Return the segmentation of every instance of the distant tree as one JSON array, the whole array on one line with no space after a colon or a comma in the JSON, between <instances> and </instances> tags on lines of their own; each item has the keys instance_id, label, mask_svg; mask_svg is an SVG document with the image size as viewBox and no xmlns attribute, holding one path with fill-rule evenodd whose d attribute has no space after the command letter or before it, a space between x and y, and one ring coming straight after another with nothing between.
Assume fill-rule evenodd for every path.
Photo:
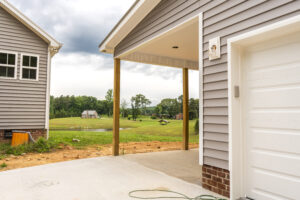
<instances>
[{"instance_id":1,"label":"distant tree","mask_svg":"<svg viewBox=\"0 0 300 200\"><path fill-rule=\"evenodd\" d=\"M112 111L112 103L108 103L108 101L106 100L98 100L97 98L89 96L63 96L57 97L51 96L50 99L50 118L69 117L79 117L84 110L96 110L98 114L104 114L111 115Z\"/></svg>"},{"instance_id":2,"label":"distant tree","mask_svg":"<svg viewBox=\"0 0 300 200\"><path fill-rule=\"evenodd\" d=\"M177 98L171 99L173 98L162 99L160 103L158 104L154 110L154 112L158 115L162 116L166 116L169 118L175 118L176 114L182 113L183 101L183 97L182 95ZM197 99L191 98L189 101L189 116L191 120L199 117L199 100Z\"/></svg>"},{"instance_id":3,"label":"distant tree","mask_svg":"<svg viewBox=\"0 0 300 200\"><path fill-rule=\"evenodd\" d=\"M50 114L49 112L50 117L49 115L50 119L56 118L55 117L54 108L54 96L50 96Z\"/></svg>"},{"instance_id":4,"label":"distant tree","mask_svg":"<svg viewBox=\"0 0 300 200\"><path fill-rule=\"evenodd\" d=\"M200 134L199 133L199 119L197 119L194 126L194 130L196 135Z\"/></svg>"},{"instance_id":5,"label":"distant tree","mask_svg":"<svg viewBox=\"0 0 300 200\"><path fill-rule=\"evenodd\" d=\"M183 95L181 95L177 98L178 102L178 113L182 113L183 111Z\"/></svg>"},{"instance_id":6,"label":"distant tree","mask_svg":"<svg viewBox=\"0 0 300 200\"><path fill-rule=\"evenodd\" d=\"M107 105L106 104L107 108L107 112L108 116L111 116L113 112L113 90L111 89L110 88L107 92L105 97Z\"/></svg>"},{"instance_id":7,"label":"distant tree","mask_svg":"<svg viewBox=\"0 0 300 200\"><path fill-rule=\"evenodd\" d=\"M145 115L146 115L147 109L147 105L148 107L151 103L152 102L143 95L141 95L141 100L142 114Z\"/></svg>"},{"instance_id":8,"label":"distant tree","mask_svg":"<svg viewBox=\"0 0 300 200\"><path fill-rule=\"evenodd\" d=\"M124 98L121 103L121 115L123 118L128 116L128 109L127 108L128 104L126 100Z\"/></svg>"},{"instance_id":9,"label":"distant tree","mask_svg":"<svg viewBox=\"0 0 300 200\"><path fill-rule=\"evenodd\" d=\"M174 99L168 98L166 99L161 100L160 104L157 105L157 109L155 109L159 111L159 113L157 114L163 115L167 115L168 118L174 118L178 112L178 102L176 98Z\"/></svg>"},{"instance_id":10,"label":"distant tree","mask_svg":"<svg viewBox=\"0 0 300 200\"><path fill-rule=\"evenodd\" d=\"M132 116L133 120L136 120L139 114L140 116L141 112L141 111L145 109L147 105L150 105L151 103L151 101L145 97L145 96L141 94L137 94L137 95L132 97L131 100L131 108Z\"/></svg>"},{"instance_id":11,"label":"distant tree","mask_svg":"<svg viewBox=\"0 0 300 200\"><path fill-rule=\"evenodd\" d=\"M199 117L199 100L197 99L191 98L189 101L189 116L190 120L192 120Z\"/></svg>"}]
</instances>

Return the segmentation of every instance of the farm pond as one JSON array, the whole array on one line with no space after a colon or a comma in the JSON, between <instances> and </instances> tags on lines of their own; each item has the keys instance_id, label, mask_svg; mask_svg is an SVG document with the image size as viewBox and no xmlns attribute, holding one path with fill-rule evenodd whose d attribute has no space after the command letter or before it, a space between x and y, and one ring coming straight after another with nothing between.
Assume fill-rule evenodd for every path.
<instances>
[{"instance_id":1,"label":"farm pond","mask_svg":"<svg viewBox=\"0 0 300 200\"><path fill-rule=\"evenodd\" d=\"M50 129L50 131L76 131L91 132L105 132L112 131L112 129ZM120 130L127 130L132 128L120 128Z\"/></svg>"}]
</instances>

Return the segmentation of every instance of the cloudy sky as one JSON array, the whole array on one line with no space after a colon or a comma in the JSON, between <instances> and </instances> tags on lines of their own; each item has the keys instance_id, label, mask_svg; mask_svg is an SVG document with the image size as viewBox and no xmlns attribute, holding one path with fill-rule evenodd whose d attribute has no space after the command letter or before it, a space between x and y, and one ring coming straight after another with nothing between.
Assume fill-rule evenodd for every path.
<instances>
[{"instance_id":1,"label":"cloudy sky","mask_svg":"<svg viewBox=\"0 0 300 200\"><path fill-rule=\"evenodd\" d=\"M59 54L55 55L52 61L51 86L51 95L57 96L64 95L85 95L94 96L99 99L103 99L107 90L113 87L113 59L111 55L103 54L98 52L98 45L129 8L135 0L28 0L8 0L15 6L46 31L64 45ZM129 101L130 97L138 93L142 93L152 101L155 106L162 98L173 98L182 94L182 73L181 69L167 67L148 65L130 62L121 62L121 99L125 99ZM198 98L198 72L194 71L190 71L190 97Z\"/></svg>"}]
</instances>

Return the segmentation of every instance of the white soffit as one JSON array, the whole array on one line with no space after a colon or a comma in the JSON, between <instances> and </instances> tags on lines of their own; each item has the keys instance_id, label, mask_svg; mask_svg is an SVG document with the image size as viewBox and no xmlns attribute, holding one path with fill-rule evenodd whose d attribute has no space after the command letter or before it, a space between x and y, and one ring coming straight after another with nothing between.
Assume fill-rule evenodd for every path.
<instances>
[{"instance_id":1,"label":"white soffit","mask_svg":"<svg viewBox=\"0 0 300 200\"><path fill-rule=\"evenodd\" d=\"M146 16L161 0L137 0L135 4L134 4L120 21L102 42L99 46L99 51L102 52L113 54L114 48L135 28L138 23L142 21Z\"/></svg>"},{"instance_id":2,"label":"white soffit","mask_svg":"<svg viewBox=\"0 0 300 200\"><path fill-rule=\"evenodd\" d=\"M143 43L132 49L118 56L121 60L126 60L151 64L168 66L193 69L198 70L199 49L198 40L199 28L198 17L194 17L181 24L167 31L162 33L156 37Z\"/></svg>"},{"instance_id":3,"label":"white soffit","mask_svg":"<svg viewBox=\"0 0 300 200\"><path fill-rule=\"evenodd\" d=\"M33 22L21 12L7 1L5 0L0 0L0 6L10 14L13 16L28 28L38 35L40 37L50 45L50 47L56 49L53 51L57 52L62 46L62 44L57 41L53 38L47 33L43 30L37 25Z\"/></svg>"}]
</instances>

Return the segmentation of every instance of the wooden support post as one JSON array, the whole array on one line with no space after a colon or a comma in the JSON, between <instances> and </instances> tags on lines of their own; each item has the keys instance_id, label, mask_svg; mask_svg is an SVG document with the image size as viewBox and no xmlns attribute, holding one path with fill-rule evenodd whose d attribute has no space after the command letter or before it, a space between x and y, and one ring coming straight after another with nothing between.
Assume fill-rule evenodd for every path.
<instances>
[{"instance_id":1,"label":"wooden support post","mask_svg":"<svg viewBox=\"0 0 300 200\"><path fill-rule=\"evenodd\" d=\"M189 83L188 76L188 70L187 68L183 68L183 150L188 150L189 148L189 90L188 81Z\"/></svg>"},{"instance_id":2,"label":"wooden support post","mask_svg":"<svg viewBox=\"0 0 300 200\"><path fill-rule=\"evenodd\" d=\"M119 130L120 104L120 59L116 58L114 60L114 82L113 99L114 97L113 104L113 143L112 152L114 156L118 156L119 154Z\"/></svg>"}]
</instances>

